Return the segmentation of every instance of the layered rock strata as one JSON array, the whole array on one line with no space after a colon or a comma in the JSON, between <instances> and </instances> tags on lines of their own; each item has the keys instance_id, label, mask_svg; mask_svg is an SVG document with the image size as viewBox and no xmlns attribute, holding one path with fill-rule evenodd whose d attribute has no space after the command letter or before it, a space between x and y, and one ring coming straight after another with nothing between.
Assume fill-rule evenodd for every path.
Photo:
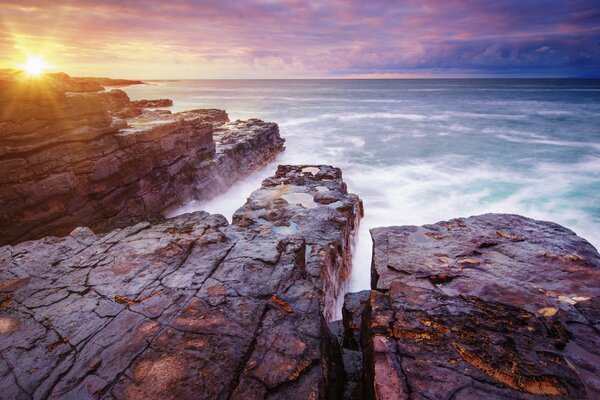
<instances>
[{"instance_id":1,"label":"layered rock strata","mask_svg":"<svg viewBox=\"0 0 600 400\"><path fill-rule=\"evenodd\" d=\"M600 399L600 257L592 245L569 230L553 223L538 221L514 215L489 214L465 219L457 219L421 227L411 226L380 228L371 231L374 245L371 290L347 296L344 311L344 345L348 350L361 350L363 361L364 396L368 399L534 399L541 398Z\"/></svg>"},{"instance_id":2,"label":"layered rock strata","mask_svg":"<svg viewBox=\"0 0 600 400\"><path fill-rule=\"evenodd\" d=\"M326 322L341 295L350 271L350 243L362 213L361 200L347 192L339 170L328 166L280 166L235 214L231 225L221 216L198 212L181 216L153 225L146 222L98 236L86 228L78 228L64 238L53 237L0 248L0 381L3 397L14 399L188 399L336 398L342 392L343 374L341 351Z\"/></svg>"},{"instance_id":3,"label":"layered rock strata","mask_svg":"<svg viewBox=\"0 0 600 400\"><path fill-rule=\"evenodd\" d=\"M92 93L66 93L52 81L12 81L0 93L0 245L51 235L65 235L76 226L87 226L98 232L129 225L147 219L157 218L168 208L189 199L204 200L222 192L234 182L271 161L284 147L276 124L256 120L229 122L227 114L220 110L196 110L174 114L167 111L145 111L131 102L126 94L120 90Z\"/></svg>"}]
</instances>

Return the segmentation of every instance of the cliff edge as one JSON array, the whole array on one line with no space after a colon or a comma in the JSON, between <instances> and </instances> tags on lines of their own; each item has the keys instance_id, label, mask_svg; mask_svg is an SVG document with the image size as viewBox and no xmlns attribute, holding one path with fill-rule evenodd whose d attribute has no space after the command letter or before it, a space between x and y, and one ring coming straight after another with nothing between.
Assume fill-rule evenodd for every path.
<instances>
[{"instance_id":1,"label":"cliff edge","mask_svg":"<svg viewBox=\"0 0 600 400\"><path fill-rule=\"evenodd\" d=\"M255 120L231 122L223 110L195 110L173 114L167 110L152 111L139 106L155 106L152 102L132 102L122 90L90 92L80 86L81 82L61 75L60 79L22 80L15 79L4 81L0 88L0 244L14 243L51 235L66 235L76 226L87 226L98 232L159 218L166 209L187 200L206 200L224 191L234 182L271 161L284 148L277 124Z\"/></svg>"}]
</instances>

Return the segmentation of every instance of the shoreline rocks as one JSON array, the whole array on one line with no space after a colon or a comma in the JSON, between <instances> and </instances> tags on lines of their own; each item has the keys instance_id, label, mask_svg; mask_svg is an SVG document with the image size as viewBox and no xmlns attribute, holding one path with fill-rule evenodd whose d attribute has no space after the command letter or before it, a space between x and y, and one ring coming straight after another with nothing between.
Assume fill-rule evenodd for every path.
<instances>
[{"instance_id":1,"label":"shoreline rocks","mask_svg":"<svg viewBox=\"0 0 600 400\"><path fill-rule=\"evenodd\" d=\"M75 92L79 93L104 91L106 87L122 87L142 84L146 84L146 82L135 80L89 77L72 77L67 74L62 72L50 73L45 73L39 77L27 77L23 71L15 69L0 69L0 88L7 85L12 85L16 82L21 81L27 81L44 86L50 86L63 92Z\"/></svg>"},{"instance_id":2,"label":"shoreline rocks","mask_svg":"<svg viewBox=\"0 0 600 400\"><path fill-rule=\"evenodd\" d=\"M370 290L346 294L352 267L351 249L363 211L361 199L348 192L339 169L324 165L279 166L235 213L230 225L223 216L197 212L165 220L161 213L182 201L215 197L242 177L273 160L285 144L276 124L255 119L231 122L224 110L204 109L175 113L159 108L173 105L169 99L131 101L124 91L102 87L143 83L52 74L41 80L14 80L14 72L0 71L0 247L0 324L0 382L5 397L13 399L81 398L108 399L172 398L285 399L600 399L600 255L589 243L562 226L515 215L489 214L424 225L372 229L373 249Z\"/></svg>"},{"instance_id":3,"label":"shoreline rocks","mask_svg":"<svg viewBox=\"0 0 600 400\"><path fill-rule=\"evenodd\" d=\"M140 100L132 101L131 103L135 106L142 108L160 108L169 107L173 106L173 100L169 99L157 99L155 100Z\"/></svg>"},{"instance_id":4,"label":"shoreline rocks","mask_svg":"<svg viewBox=\"0 0 600 400\"><path fill-rule=\"evenodd\" d=\"M344 343L352 352L358 347L363 353L364 398L457 398L526 399L543 398L592 399L600 397L600 285L600 257L593 246L567 229L553 223L533 220L516 215L488 214L441 222L433 225L378 228L371 230L374 244L371 291L347 295L344 310Z\"/></svg>"},{"instance_id":5,"label":"shoreline rocks","mask_svg":"<svg viewBox=\"0 0 600 400\"><path fill-rule=\"evenodd\" d=\"M279 166L276 174L265 182L236 213L230 226L224 217L200 212L182 215L156 224L143 223L98 235L86 228L77 228L67 237L51 237L0 248L0 381L5 395L13 399L40 398L163 398L167 393L174 398L221 398L244 399L283 398L335 398L344 386L343 358L336 340L328 328L326 317L343 294L350 272L350 244L363 211L360 199L348 193L339 169L326 166Z\"/></svg>"},{"instance_id":6,"label":"shoreline rocks","mask_svg":"<svg viewBox=\"0 0 600 400\"><path fill-rule=\"evenodd\" d=\"M231 184L273 160L284 148L277 124L255 120L231 122L223 110L195 110L173 114L168 111L150 111L139 107L121 90L86 93L68 93L54 82L27 82L14 82L0 92L0 245L52 235L65 235L77 226L88 226L97 233L134 224L140 221L160 219L166 210L184 201L209 199L226 190Z\"/></svg>"}]
</instances>

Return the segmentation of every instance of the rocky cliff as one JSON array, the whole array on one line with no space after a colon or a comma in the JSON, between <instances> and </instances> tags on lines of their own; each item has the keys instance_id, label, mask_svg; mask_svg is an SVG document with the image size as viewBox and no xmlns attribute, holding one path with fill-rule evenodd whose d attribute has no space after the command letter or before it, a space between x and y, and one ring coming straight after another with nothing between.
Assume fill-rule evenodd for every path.
<instances>
[{"instance_id":1,"label":"rocky cliff","mask_svg":"<svg viewBox=\"0 0 600 400\"><path fill-rule=\"evenodd\" d=\"M0 248L0 379L4 399L76 399L99 398L138 399L189 399L336 398L343 386L344 375L340 349L325 320L334 314L350 274L350 244L363 210L359 199L347 192L340 170L326 166L280 166L235 214L231 225L221 216L198 211L151 225L146 222L100 235L80 227L64 238L51 237Z\"/></svg>"},{"instance_id":2,"label":"rocky cliff","mask_svg":"<svg viewBox=\"0 0 600 400\"><path fill-rule=\"evenodd\" d=\"M372 229L374 247L371 285L373 290L347 296L344 308L343 350L362 360L362 381L353 383L354 398L385 399L531 399L545 398L600 399L600 256L589 243L562 226L513 215L489 214L418 227L410 226Z\"/></svg>"},{"instance_id":3,"label":"rocky cliff","mask_svg":"<svg viewBox=\"0 0 600 400\"><path fill-rule=\"evenodd\" d=\"M55 79L4 81L0 91L0 245L51 235L64 235L77 226L87 226L98 232L133 224L142 220L157 218L168 208L187 199L207 199L222 192L237 180L269 162L284 148L276 124L257 120L229 122L226 112L219 110L197 110L174 114L167 111L145 111L133 102L120 90L97 92L71 92L64 89L76 85L70 77L59 77Z\"/></svg>"},{"instance_id":4,"label":"rocky cliff","mask_svg":"<svg viewBox=\"0 0 600 400\"><path fill-rule=\"evenodd\" d=\"M121 90L104 91L96 79L74 79L62 74L38 81L18 81L0 76L0 244L47 237L0 248L0 397L10 399L522 399L599 399L600 395L600 254L586 241L560 225L513 215L491 214L424 225L372 229L373 247L371 290L346 295L351 268L351 247L363 210L359 197L348 193L339 169L328 166L280 166L234 215L230 225L223 216L198 212L164 220L160 216L164 210L186 199L207 199L221 192L238 179L274 158L284 147L276 124L255 120L230 122L225 111L210 109L175 113L148 109L171 105L167 100L131 102Z\"/></svg>"}]
</instances>

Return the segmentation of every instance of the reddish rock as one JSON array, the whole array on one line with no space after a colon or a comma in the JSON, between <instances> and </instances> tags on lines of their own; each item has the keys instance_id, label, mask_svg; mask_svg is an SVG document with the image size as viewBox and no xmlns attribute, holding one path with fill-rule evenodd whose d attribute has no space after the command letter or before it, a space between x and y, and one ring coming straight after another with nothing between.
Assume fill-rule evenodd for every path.
<instances>
[{"instance_id":1,"label":"reddish rock","mask_svg":"<svg viewBox=\"0 0 600 400\"><path fill-rule=\"evenodd\" d=\"M339 170L328 166L293 167L280 166L275 176L266 180L237 213L232 226L221 216L195 212L154 224L144 223L98 236L86 228L78 228L65 238L52 237L0 248L0 382L5 397L13 399L72 398L158 399L225 398L240 399L339 398L343 388L342 356L336 339L330 332L325 317L343 293L333 291L345 287L348 276L350 241L361 215L360 199L347 193ZM326 191L334 202L321 203L317 195Z\"/></svg>"},{"instance_id":2,"label":"reddish rock","mask_svg":"<svg viewBox=\"0 0 600 400\"><path fill-rule=\"evenodd\" d=\"M374 248L372 271L372 290L362 313L361 327L356 329L356 301L347 301L346 337L360 337L367 398L529 399L542 398L597 399L600 395L600 337L598 333L600 290L600 256L588 242L561 226L514 215L489 214L418 227L410 226L372 229Z\"/></svg>"}]
</instances>

